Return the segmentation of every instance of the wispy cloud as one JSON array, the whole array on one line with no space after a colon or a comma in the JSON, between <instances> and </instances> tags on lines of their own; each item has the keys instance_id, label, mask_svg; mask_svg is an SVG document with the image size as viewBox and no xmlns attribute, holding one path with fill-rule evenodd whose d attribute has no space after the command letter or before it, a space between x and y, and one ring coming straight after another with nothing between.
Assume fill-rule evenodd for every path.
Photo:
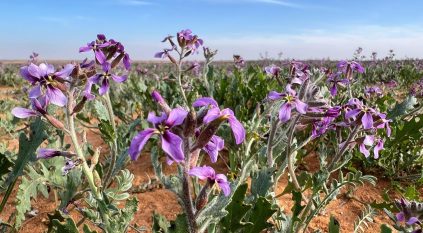
<instances>
[{"instance_id":1,"label":"wispy cloud","mask_svg":"<svg viewBox=\"0 0 423 233\"><path fill-rule=\"evenodd\" d=\"M296 8L302 8L305 6L297 4L291 2L280 0L250 0L250 2L262 3L269 4L278 5L287 7Z\"/></svg>"},{"instance_id":2,"label":"wispy cloud","mask_svg":"<svg viewBox=\"0 0 423 233\"><path fill-rule=\"evenodd\" d=\"M122 5L133 6L139 6L152 5L153 3L149 1L143 0L119 0L118 3Z\"/></svg>"}]
</instances>

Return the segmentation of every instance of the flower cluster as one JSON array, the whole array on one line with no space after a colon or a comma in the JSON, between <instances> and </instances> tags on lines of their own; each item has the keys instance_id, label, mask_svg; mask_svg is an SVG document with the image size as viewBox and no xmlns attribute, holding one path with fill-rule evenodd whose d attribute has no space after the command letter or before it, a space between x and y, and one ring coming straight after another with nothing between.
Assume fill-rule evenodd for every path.
<instances>
[{"instance_id":1,"label":"flower cluster","mask_svg":"<svg viewBox=\"0 0 423 233\"><path fill-rule=\"evenodd\" d=\"M128 75L118 75L112 72L112 69L118 66L122 62L125 70L129 71L131 68L131 61L129 55L125 50L124 46L119 42L112 39L107 40L103 34L98 34L96 41L93 41L82 47L78 50L81 52L93 51L95 56L95 62L101 66L101 71L90 77L87 80L84 92L85 97L89 100L92 100L95 96L91 94L91 90L94 84L95 85L99 86L99 95L103 95L109 91L110 85L110 79L114 80L115 82L120 83L126 81ZM86 66L88 68L94 64L90 63L84 63L80 67Z\"/></svg>"},{"instance_id":2,"label":"flower cluster","mask_svg":"<svg viewBox=\"0 0 423 233\"><path fill-rule=\"evenodd\" d=\"M152 96L155 101L159 104L163 111L159 116L151 112L148 116L148 120L153 126L142 131L133 138L129 150L129 154L132 160L136 160L139 156L147 142L153 135L159 135L162 149L167 154L167 162L169 165L173 163L189 163L191 168L189 174L204 179L208 179L208 183L217 183L219 187L223 190L225 195L229 195L230 191L229 184L226 178L223 174L219 174L215 175L214 170L210 167L198 167L195 155L197 155L201 149L208 154L212 163L216 162L218 158L218 152L224 148L224 140L215 134L223 121L228 121L230 127L234 135L236 144L242 143L245 139L245 130L241 123L237 120L232 110L228 109L221 110L215 100L209 97L202 97L193 102L193 108L201 108L196 120L191 113L180 107L172 109L168 106L166 102L157 91L153 91ZM187 158L192 158L188 161L187 162ZM185 142L193 142L187 144Z\"/></svg>"},{"instance_id":3,"label":"flower cluster","mask_svg":"<svg viewBox=\"0 0 423 233\"><path fill-rule=\"evenodd\" d=\"M395 203L398 208L401 211L395 215L398 222L404 222L409 226L413 227L414 229L413 233L415 233L422 232L423 228L423 203L416 202L414 201L410 202L402 198L402 199L396 201Z\"/></svg>"},{"instance_id":4,"label":"flower cluster","mask_svg":"<svg viewBox=\"0 0 423 233\"><path fill-rule=\"evenodd\" d=\"M203 46L204 41L196 35L194 35L190 29L182 30L176 34L177 41L179 49L173 39L173 36L168 36L163 39L162 42L169 42L171 47L163 49L163 51L158 52L153 56L156 58L168 58L172 63L177 64L177 62L171 54L172 51L174 51L178 54L181 59L193 54L198 53L199 48Z\"/></svg>"}]
</instances>

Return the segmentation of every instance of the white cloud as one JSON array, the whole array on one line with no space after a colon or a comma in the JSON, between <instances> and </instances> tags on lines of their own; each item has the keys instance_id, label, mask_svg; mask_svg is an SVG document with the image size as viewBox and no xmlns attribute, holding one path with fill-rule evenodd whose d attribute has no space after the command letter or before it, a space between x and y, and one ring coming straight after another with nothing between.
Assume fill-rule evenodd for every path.
<instances>
[{"instance_id":1,"label":"white cloud","mask_svg":"<svg viewBox=\"0 0 423 233\"><path fill-rule=\"evenodd\" d=\"M124 5L132 6L136 6L151 5L152 3L153 2L142 0L119 0L118 3Z\"/></svg>"}]
</instances>

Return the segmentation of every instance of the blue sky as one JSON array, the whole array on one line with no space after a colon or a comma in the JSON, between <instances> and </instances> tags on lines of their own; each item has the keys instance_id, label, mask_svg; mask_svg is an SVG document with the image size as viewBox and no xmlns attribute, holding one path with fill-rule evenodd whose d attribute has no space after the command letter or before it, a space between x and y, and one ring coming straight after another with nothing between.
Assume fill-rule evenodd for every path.
<instances>
[{"instance_id":1,"label":"blue sky","mask_svg":"<svg viewBox=\"0 0 423 233\"><path fill-rule=\"evenodd\" d=\"M383 57L390 48L394 49L399 57L423 57L423 13L423 1L360 0L352 1L330 0L300 1L288 0L105 0L91 1L75 0L71 1L49 0L1 0L0 5L0 59L26 59L32 51L39 52L42 59L78 59L84 56L78 53L78 47L94 39L97 33L104 33L107 37L122 41L134 59L152 60L154 52L165 46L160 41L165 36L189 27L204 40L206 45L219 50L219 59L231 59L232 54L239 54L248 59L258 58L260 53L268 52L270 57L276 57L279 52L283 52L283 58L349 58L358 46L363 47L366 55L376 50Z\"/></svg>"}]
</instances>

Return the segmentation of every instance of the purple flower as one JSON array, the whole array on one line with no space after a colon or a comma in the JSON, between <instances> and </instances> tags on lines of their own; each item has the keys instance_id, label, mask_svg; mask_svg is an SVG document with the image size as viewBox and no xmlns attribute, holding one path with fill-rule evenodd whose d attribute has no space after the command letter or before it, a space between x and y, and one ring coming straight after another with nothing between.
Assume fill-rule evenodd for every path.
<instances>
[{"instance_id":1,"label":"purple flower","mask_svg":"<svg viewBox=\"0 0 423 233\"><path fill-rule=\"evenodd\" d=\"M397 200L396 199L395 204L398 208L400 212L396 214L397 221L401 222L405 222L406 224L411 226L412 225L417 224L421 227L422 223L423 215L423 203L421 203L414 201L410 202L406 200L403 198L399 199L401 200ZM421 229L413 231L414 232L421 232Z\"/></svg>"},{"instance_id":2,"label":"purple flower","mask_svg":"<svg viewBox=\"0 0 423 233\"><path fill-rule=\"evenodd\" d=\"M194 101L195 102L191 105L194 107L201 107L208 106L215 107L219 107L218 104L213 98L209 97L201 97Z\"/></svg>"},{"instance_id":3,"label":"purple flower","mask_svg":"<svg viewBox=\"0 0 423 233\"><path fill-rule=\"evenodd\" d=\"M332 123L334 118L328 117L326 117L321 120L320 120L313 122L312 127L312 138L316 138L321 136L331 129L334 129L335 127Z\"/></svg>"},{"instance_id":4,"label":"purple flower","mask_svg":"<svg viewBox=\"0 0 423 233\"><path fill-rule=\"evenodd\" d=\"M365 70L361 64L355 61L349 61L341 60L337 65L338 70L342 71L343 73L347 73L351 68L351 71L355 71L359 73L364 73Z\"/></svg>"},{"instance_id":5,"label":"purple flower","mask_svg":"<svg viewBox=\"0 0 423 233\"><path fill-rule=\"evenodd\" d=\"M332 96L336 96L337 92L337 87L338 85L343 86L347 85L349 82L349 80L348 79L344 79L340 78L342 73L341 72L338 72L331 74L328 79L328 83L330 83L330 92Z\"/></svg>"},{"instance_id":6,"label":"purple flower","mask_svg":"<svg viewBox=\"0 0 423 233\"><path fill-rule=\"evenodd\" d=\"M184 153L182 147L182 139L177 135L171 132L171 129L175 126L181 125L186 117L188 112L181 108L174 108L170 113L168 117L164 112L160 116L156 116L153 112L149 113L147 120L154 125L154 128L149 128L142 131L137 135L133 138L129 150L129 154L132 160L136 160L141 152L146 143L152 136L156 134L160 135L161 139L162 148L168 156L168 165L174 162L180 162L184 161Z\"/></svg>"},{"instance_id":7,"label":"purple flower","mask_svg":"<svg viewBox=\"0 0 423 233\"><path fill-rule=\"evenodd\" d=\"M175 49L177 47L173 46L172 48L168 49L163 49L163 51L162 52L158 52L153 56L156 58L163 58L161 59L168 57L169 57L169 53Z\"/></svg>"},{"instance_id":8,"label":"purple flower","mask_svg":"<svg viewBox=\"0 0 423 233\"><path fill-rule=\"evenodd\" d=\"M237 144L241 144L245 139L246 132L243 126L236 118L232 110L228 108L221 110L217 107L211 107L213 108L209 109L207 113L203 119L204 123L207 124L218 118L220 118L228 120L230 127L235 138L236 145Z\"/></svg>"},{"instance_id":9,"label":"purple flower","mask_svg":"<svg viewBox=\"0 0 423 233\"><path fill-rule=\"evenodd\" d=\"M62 175L64 176L68 174L72 169L76 167L77 164L72 160L68 158L66 158L65 166L63 167L62 168Z\"/></svg>"},{"instance_id":10,"label":"purple flower","mask_svg":"<svg viewBox=\"0 0 423 233\"><path fill-rule=\"evenodd\" d=\"M198 36L197 35L193 35L191 30L190 29L186 29L177 33L177 36L178 42L181 47L185 47L188 51L191 54L197 51L198 48L203 45L203 40L198 38Z\"/></svg>"},{"instance_id":11,"label":"purple flower","mask_svg":"<svg viewBox=\"0 0 423 233\"><path fill-rule=\"evenodd\" d=\"M264 68L264 69L267 75L274 76L279 76L280 72L281 72L281 68L273 64L271 65Z\"/></svg>"},{"instance_id":12,"label":"purple flower","mask_svg":"<svg viewBox=\"0 0 423 233\"><path fill-rule=\"evenodd\" d=\"M20 107L17 107L13 108L11 112L15 117L20 118L26 118L34 116L41 116L47 114L47 110L48 102L47 98L39 97L41 98L35 99L31 99L32 109L28 109Z\"/></svg>"},{"instance_id":13,"label":"purple flower","mask_svg":"<svg viewBox=\"0 0 423 233\"><path fill-rule=\"evenodd\" d=\"M235 67L239 69L245 67L245 60L239 55L233 55L233 56Z\"/></svg>"},{"instance_id":14,"label":"purple flower","mask_svg":"<svg viewBox=\"0 0 423 233\"><path fill-rule=\"evenodd\" d=\"M107 62L111 59L115 59L117 64L122 60L124 66L126 70L130 70L131 66L131 60L129 54L125 52L124 46L119 42L111 39L107 42L105 35L101 34L97 34L97 40L91 42L84 46L79 49L79 52L86 52L91 50L94 51L95 57L97 62L101 65Z\"/></svg>"},{"instance_id":15,"label":"purple flower","mask_svg":"<svg viewBox=\"0 0 423 233\"><path fill-rule=\"evenodd\" d=\"M373 125L374 121L373 117L378 114L373 108L370 108L366 106L359 100L355 98L354 98L350 100L349 99L348 105L352 107L352 109L346 112L345 117L346 119L355 118L357 122L358 121L361 121L362 125L364 129L369 129L373 128Z\"/></svg>"},{"instance_id":16,"label":"purple flower","mask_svg":"<svg viewBox=\"0 0 423 233\"><path fill-rule=\"evenodd\" d=\"M123 82L127 80L127 75L117 76L119 75L112 74L110 73L111 69L110 63L106 62L102 65L103 73L97 74L89 78L84 92L86 97L89 99L92 99L91 90L92 85L95 84L100 85L99 92L100 95L104 95L109 89L110 85L109 82L110 78L114 80L115 82L119 83Z\"/></svg>"},{"instance_id":17,"label":"purple flower","mask_svg":"<svg viewBox=\"0 0 423 233\"><path fill-rule=\"evenodd\" d=\"M279 118L282 123L284 123L288 121L291 117L291 112L294 108L295 109L301 114L305 114L308 106L298 98L297 93L292 89L290 84L289 83L286 87L286 91L283 93L279 93L275 91L271 91L267 97L271 100L278 100L282 99L284 102L281 107L279 113Z\"/></svg>"},{"instance_id":18,"label":"purple flower","mask_svg":"<svg viewBox=\"0 0 423 233\"><path fill-rule=\"evenodd\" d=\"M382 90L377 86L373 86L369 87L366 87L364 92L367 97L369 97L373 95L380 96L382 95Z\"/></svg>"},{"instance_id":19,"label":"purple flower","mask_svg":"<svg viewBox=\"0 0 423 233\"><path fill-rule=\"evenodd\" d=\"M74 69L74 65L68 64L61 70L56 72L53 65L42 63L38 66L32 63L28 66L25 66L20 69L21 76L25 79L30 82L33 87L32 88L29 93L29 98L33 99L42 96L46 96L49 102L58 106L62 107L67 104L67 99L63 92L67 87L62 83L67 79Z\"/></svg>"},{"instance_id":20,"label":"purple flower","mask_svg":"<svg viewBox=\"0 0 423 233\"><path fill-rule=\"evenodd\" d=\"M226 176L222 174L216 174L214 169L212 167L206 166L202 166L204 167L194 167L189 171L189 175L198 177L201 180L206 180L212 184L217 184L218 186L223 192L225 196L229 196L231 192L230 184L229 183Z\"/></svg>"},{"instance_id":21,"label":"purple flower","mask_svg":"<svg viewBox=\"0 0 423 233\"><path fill-rule=\"evenodd\" d=\"M367 158L368 156L369 158L370 152L367 148L367 146L370 147L374 145L375 139L374 135L366 135L365 137L361 137L356 139L356 143L357 143L359 147L359 151ZM383 141L379 139L377 144L374 148L374 157L376 160L379 156L379 151L383 149Z\"/></svg>"},{"instance_id":22,"label":"purple flower","mask_svg":"<svg viewBox=\"0 0 423 233\"><path fill-rule=\"evenodd\" d=\"M42 148L37 151L37 159L47 159L59 156L61 156L61 152L60 150L52 149L46 149Z\"/></svg>"},{"instance_id":23,"label":"purple flower","mask_svg":"<svg viewBox=\"0 0 423 233\"><path fill-rule=\"evenodd\" d=\"M224 147L224 141L221 137L214 135L213 135L211 139L206 145L203 149L209 156L212 163L215 163L217 160L218 156L218 152L222 150Z\"/></svg>"},{"instance_id":24,"label":"purple flower","mask_svg":"<svg viewBox=\"0 0 423 233\"><path fill-rule=\"evenodd\" d=\"M376 120L374 124L376 128L381 129L385 128L386 129L386 133L389 138L391 134L391 129L389 125L392 120L388 119L387 118L386 114L382 113L379 113L378 116L379 119Z\"/></svg>"}]
</instances>

